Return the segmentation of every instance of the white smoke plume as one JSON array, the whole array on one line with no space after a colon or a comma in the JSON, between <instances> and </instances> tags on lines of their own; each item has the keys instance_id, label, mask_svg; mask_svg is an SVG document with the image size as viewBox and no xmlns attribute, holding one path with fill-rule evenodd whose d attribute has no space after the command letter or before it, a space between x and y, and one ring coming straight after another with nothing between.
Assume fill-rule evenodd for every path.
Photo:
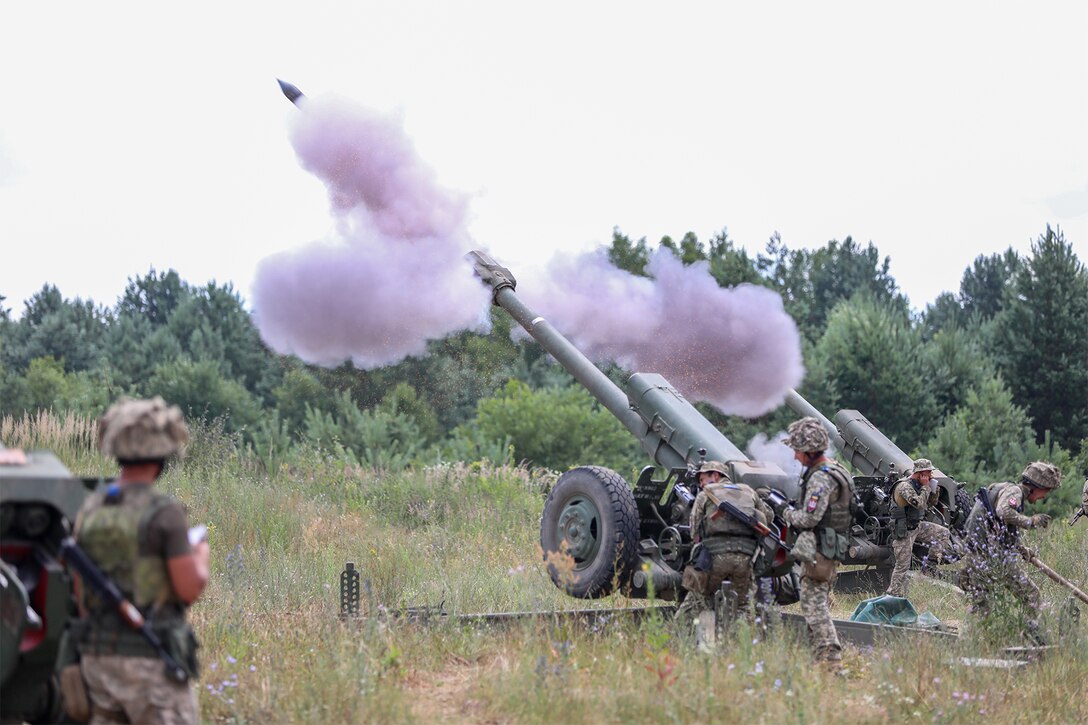
<instances>
[{"instance_id":1,"label":"white smoke plume","mask_svg":"<svg viewBox=\"0 0 1088 725\"><path fill-rule=\"evenodd\" d=\"M788 434L784 431L780 431L776 434L769 437L763 433L759 433L750 440L747 446L746 453L750 459L777 464L784 471L792 477L800 477L803 468L800 462L795 459L793 450L781 442Z\"/></svg>"},{"instance_id":2,"label":"white smoke plume","mask_svg":"<svg viewBox=\"0 0 1088 725\"><path fill-rule=\"evenodd\" d=\"M589 357L597 361L612 360L628 370L660 373L688 398L706 401L727 414L756 417L781 405L788 390L802 382L803 372L800 338L795 322L784 310L780 295L768 289L746 284L731 288L720 288L703 261L686 267L669 250L659 249L652 257L647 269L652 278L639 277L612 266L603 251L572 259L555 259L546 277L522 279L517 292L567 336Z\"/></svg>"},{"instance_id":3,"label":"white smoke plume","mask_svg":"<svg viewBox=\"0 0 1088 725\"><path fill-rule=\"evenodd\" d=\"M483 329L489 296L462 256L471 246L465 227L467 197L438 186L433 170L419 157L398 121L339 99L306 97L301 103L290 137L302 166L326 183L338 228L332 238L264 259L258 266L253 294L255 317L262 338L273 350L319 364L334 365L348 359L363 368L377 367L425 352L426 342L465 329Z\"/></svg>"}]
</instances>

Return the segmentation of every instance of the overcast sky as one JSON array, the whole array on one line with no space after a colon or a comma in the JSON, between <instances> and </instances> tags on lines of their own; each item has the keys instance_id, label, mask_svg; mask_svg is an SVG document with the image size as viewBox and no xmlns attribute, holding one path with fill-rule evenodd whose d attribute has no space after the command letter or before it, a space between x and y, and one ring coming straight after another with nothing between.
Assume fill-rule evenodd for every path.
<instances>
[{"instance_id":1,"label":"overcast sky","mask_svg":"<svg viewBox=\"0 0 1088 725\"><path fill-rule=\"evenodd\" d=\"M614 225L635 238L696 232L704 241L721 228L754 255L777 229L787 246L812 248L849 235L891 257L891 271L916 308L953 289L974 257L1013 247L1024 253L1049 223L1060 226L1083 262L1088 253L1088 2L740 3L314 2L287 11L268 3L2 3L0 11L0 292L14 311L46 282L65 293L112 305L131 276L174 267L189 282L232 281L247 300L259 259L327 236L332 224L324 187L299 167L287 137L293 109L277 89L276 76L291 81L309 95L333 93L402 118L407 131L444 185L472 193L472 235L528 282L535 266L557 253L573 254L608 242Z\"/></svg>"}]
</instances>

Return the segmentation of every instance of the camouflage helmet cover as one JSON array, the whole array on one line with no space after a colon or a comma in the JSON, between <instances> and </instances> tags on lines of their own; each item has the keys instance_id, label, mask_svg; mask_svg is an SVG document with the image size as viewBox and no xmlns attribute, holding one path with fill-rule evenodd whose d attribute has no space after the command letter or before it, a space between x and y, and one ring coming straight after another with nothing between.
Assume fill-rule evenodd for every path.
<instances>
[{"instance_id":1,"label":"camouflage helmet cover","mask_svg":"<svg viewBox=\"0 0 1088 725\"><path fill-rule=\"evenodd\" d=\"M1022 473L1022 479L1024 479L1032 485L1039 488L1051 490L1060 487L1062 474L1057 467L1050 463L1041 461L1029 463Z\"/></svg>"},{"instance_id":2,"label":"camouflage helmet cover","mask_svg":"<svg viewBox=\"0 0 1088 725\"><path fill-rule=\"evenodd\" d=\"M814 417L804 417L790 424L787 430L789 436L781 441L796 451L811 452L822 452L827 450L830 444L830 440L827 432L819 420Z\"/></svg>"},{"instance_id":3,"label":"camouflage helmet cover","mask_svg":"<svg viewBox=\"0 0 1088 725\"><path fill-rule=\"evenodd\" d=\"M102 452L121 461L163 460L180 452L189 439L189 432L181 412L177 406L168 406L160 396L149 399L131 399L123 397L111 406L99 421L98 430L98 445Z\"/></svg>"},{"instance_id":4,"label":"camouflage helmet cover","mask_svg":"<svg viewBox=\"0 0 1088 725\"><path fill-rule=\"evenodd\" d=\"M729 476L728 470L725 463L718 461L712 460L703 462L700 467L698 472L701 473L713 471L720 473L722 476L727 477Z\"/></svg>"},{"instance_id":5,"label":"camouflage helmet cover","mask_svg":"<svg viewBox=\"0 0 1088 725\"><path fill-rule=\"evenodd\" d=\"M917 473L925 471L934 471L935 467L931 461L931 460L924 458L914 459L912 463L912 469L913 473Z\"/></svg>"}]
</instances>

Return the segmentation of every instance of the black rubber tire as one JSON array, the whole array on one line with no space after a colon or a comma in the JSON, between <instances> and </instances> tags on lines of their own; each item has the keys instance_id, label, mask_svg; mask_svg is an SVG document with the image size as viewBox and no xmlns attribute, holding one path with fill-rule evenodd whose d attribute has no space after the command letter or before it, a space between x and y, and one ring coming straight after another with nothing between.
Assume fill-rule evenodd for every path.
<instances>
[{"instance_id":1,"label":"black rubber tire","mask_svg":"<svg viewBox=\"0 0 1088 725\"><path fill-rule=\"evenodd\" d=\"M957 508L958 509L956 519L950 527L957 531L960 535L964 535L966 530L966 519L973 507L974 501L967 491L965 487L958 487L955 496Z\"/></svg>"},{"instance_id":2,"label":"black rubber tire","mask_svg":"<svg viewBox=\"0 0 1088 725\"><path fill-rule=\"evenodd\" d=\"M561 475L547 498L541 518L540 539L550 576L555 584L569 595L579 598L598 598L610 594L615 588L628 586L637 558L639 539L639 517L633 494L627 482L616 471L596 466L585 466L570 470ZM557 553L572 555L573 569L555 560ZM567 542L564 529L578 540L575 547L563 545ZM571 527L572 518L579 525L576 530ZM583 556L574 556L572 549L577 549Z\"/></svg>"}]
</instances>

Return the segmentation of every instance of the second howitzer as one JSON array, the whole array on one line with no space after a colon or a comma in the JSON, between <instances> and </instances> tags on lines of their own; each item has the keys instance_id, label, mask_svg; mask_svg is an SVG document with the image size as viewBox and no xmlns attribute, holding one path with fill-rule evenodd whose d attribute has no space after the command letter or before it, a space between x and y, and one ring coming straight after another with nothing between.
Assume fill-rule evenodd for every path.
<instances>
[{"instance_id":1,"label":"second howitzer","mask_svg":"<svg viewBox=\"0 0 1088 725\"><path fill-rule=\"evenodd\" d=\"M817 418L828 433L837 458L861 473L853 480L860 505L851 529L847 559L842 563L890 566L894 558L891 547L895 519L893 511L892 489L897 481L911 470L913 460L857 410L839 410L832 422L796 391L790 390L785 403L798 414ZM971 504L965 485L935 469L931 478L936 483L937 505L925 514L925 519L948 528L953 538L953 550L957 550ZM914 555L919 560L927 555L928 548L920 542L914 546ZM955 560L951 552L945 552L945 561Z\"/></svg>"},{"instance_id":2,"label":"second howitzer","mask_svg":"<svg viewBox=\"0 0 1088 725\"><path fill-rule=\"evenodd\" d=\"M634 372L622 388L601 371L545 319L531 310L517 297L513 275L484 252L472 251L468 256L481 280L492 289L494 303L504 309L637 439L648 456L667 474L660 481L654 478L655 466L644 467L633 489L616 471L593 465L577 467L561 475L547 499L541 521L541 543L553 581L572 596L586 598L603 597L618 587L634 597L654 596L673 601L681 594L681 572L693 546L689 515L697 488L696 469L704 459L726 461L731 481L759 488L776 488L790 498L797 497L797 480L772 463L752 461L693 407L665 378L655 373ZM779 582L790 575L792 567L785 544L789 533L784 525L768 528L756 558L755 575ZM780 602L796 601L789 586L775 587Z\"/></svg>"}]
</instances>

